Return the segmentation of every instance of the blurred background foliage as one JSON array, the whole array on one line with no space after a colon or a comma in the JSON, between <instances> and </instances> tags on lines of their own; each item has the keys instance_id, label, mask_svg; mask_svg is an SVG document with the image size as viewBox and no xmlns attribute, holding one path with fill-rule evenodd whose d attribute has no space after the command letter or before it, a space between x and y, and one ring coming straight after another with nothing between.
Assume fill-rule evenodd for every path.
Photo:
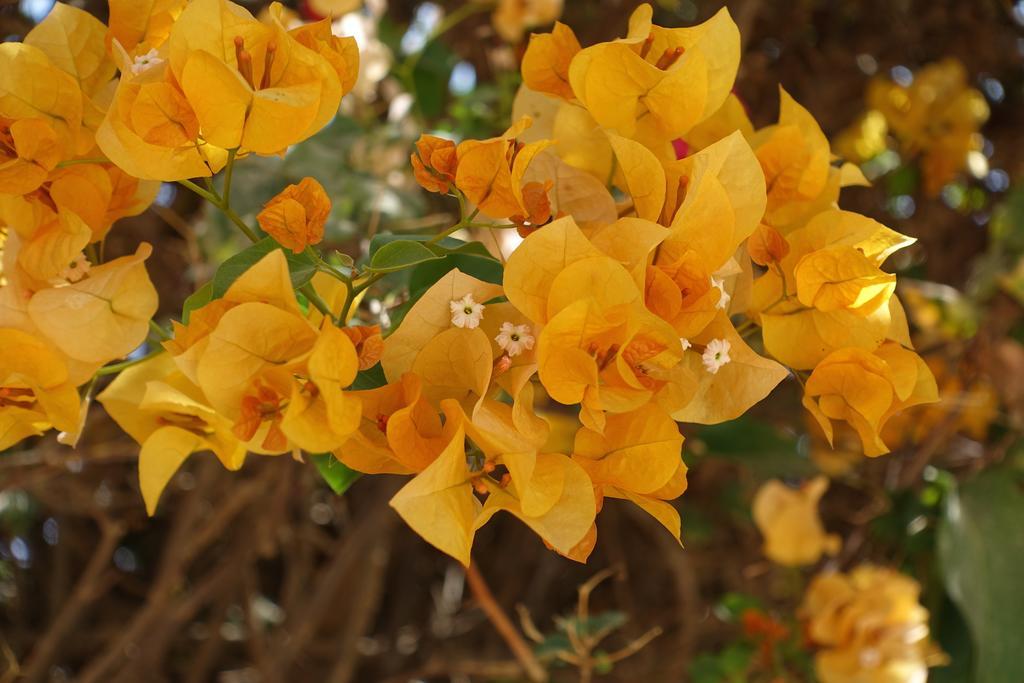
<instances>
[{"instance_id":1,"label":"blurred background foliage","mask_svg":"<svg viewBox=\"0 0 1024 683\"><path fill-rule=\"evenodd\" d=\"M794 482L822 471L833 479L821 507L826 529L844 537L843 551L828 565L844 568L866 561L898 568L921 582L934 636L952 662L931 672L939 683L1009 683L1024 680L1021 572L1024 554L1024 2L1009 0L798 0L788 3L739 0L727 3L743 34L744 56L736 90L758 126L774 121L780 83L815 115L843 155L862 164L874 187L844 192L844 208L862 212L920 240L895 263L918 347L939 379L943 401L894 420L885 441L900 444L891 455L869 461L840 437L833 452L801 413L797 388L787 382L748 416L726 425L686 430L690 488L680 501L685 551L633 510L609 503L598 548L588 567L561 560L509 519L487 528L478 542L478 563L504 606L520 603L539 632L538 652L556 680L580 680L576 667L555 665L570 648L566 628L603 636L592 652L593 676L610 681L772 682L814 680L796 610L810 573L772 566L762 555L749 507L754 491L768 478ZM400 525L385 503L397 485L386 477L354 482L326 468L327 488L314 465L253 460L239 481L197 457L175 478L158 518L146 520L133 470L137 449L95 410L86 443L72 452L46 440L0 456L0 673L0 680L165 681L521 681L522 673L465 592L463 572ZM423 132L484 139L509 125L523 45L506 44L494 31L489 3L369 0L349 3L337 30L357 37L364 57L360 82L331 126L280 158L248 158L237 167L233 196L239 212L250 219L280 188L309 174L319 179L334 200L325 244L340 260L368 252L375 235L426 233L457 219L450 203L417 187L407 166L412 143ZM184 299L212 277L218 265L244 246L218 213L203 213L194 198L165 186L152 210L117 227L107 248L117 255L144 238L158 245L152 270L164 318L179 317ZM493 279L493 258L469 250L421 266L372 291L362 308L396 324L409 301L432 275L457 266ZM566 0L563 18L586 44L617 36L637 2L630 0ZM956 93L950 106L923 113L923 121L949 124L935 139L884 108L901 91L904 117L931 103L912 99L924 68ZM16 40L49 10L53 0L0 0L0 35ZM713 0L658 0L656 23L673 26L706 19L723 4ZM589 618L579 617L579 585L607 566L615 575L595 590ZM77 2L104 18L105 2ZM638 642L643 646L619 660L610 655ZM289 4L309 16L310 1Z\"/></svg>"}]
</instances>

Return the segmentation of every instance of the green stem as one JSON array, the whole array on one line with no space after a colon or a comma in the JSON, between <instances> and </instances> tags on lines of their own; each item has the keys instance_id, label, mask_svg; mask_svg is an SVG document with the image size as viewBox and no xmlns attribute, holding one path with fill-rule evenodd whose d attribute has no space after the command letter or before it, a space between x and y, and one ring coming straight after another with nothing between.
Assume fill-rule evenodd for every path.
<instances>
[{"instance_id":1,"label":"green stem","mask_svg":"<svg viewBox=\"0 0 1024 683\"><path fill-rule=\"evenodd\" d=\"M232 208L226 205L217 205L226 216L250 241L254 243L259 241L259 237Z\"/></svg>"},{"instance_id":2,"label":"green stem","mask_svg":"<svg viewBox=\"0 0 1024 683\"><path fill-rule=\"evenodd\" d=\"M185 179L177 181L180 185L188 189L202 198L215 205L219 205L219 198L209 192L192 181L190 180Z\"/></svg>"},{"instance_id":3,"label":"green stem","mask_svg":"<svg viewBox=\"0 0 1024 683\"><path fill-rule=\"evenodd\" d=\"M205 189L190 180L180 180L179 183L210 203L223 212L228 219L253 243L259 241L259 237L245 222L225 201L222 197L218 195L211 185L210 189Z\"/></svg>"},{"instance_id":4,"label":"green stem","mask_svg":"<svg viewBox=\"0 0 1024 683\"><path fill-rule=\"evenodd\" d=\"M378 281L388 274L379 272L373 274L364 282L358 285L354 285L347 296L345 304L339 317L340 321L347 321L352 305L358 296Z\"/></svg>"},{"instance_id":5,"label":"green stem","mask_svg":"<svg viewBox=\"0 0 1024 683\"><path fill-rule=\"evenodd\" d=\"M90 164L112 164L107 158L83 158L81 159L74 159L61 162L57 164L57 168L64 168L77 165Z\"/></svg>"},{"instance_id":6,"label":"green stem","mask_svg":"<svg viewBox=\"0 0 1024 683\"><path fill-rule=\"evenodd\" d=\"M237 153L237 149L228 150L228 156L225 169L224 184L222 198L224 206L230 206L230 201L234 164Z\"/></svg>"},{"instance_id":7,"label":"green stem","mask_svg":"<svg viewBox=\"0 0 1024 683\"><path fill-rule=\"evenodd\" d=\"M149 322L150 330L161 340L165 341L171 339L171 335L161 326L155 321L151 319Z\"/></svg>"},{"instance_id":8,"label":"green stem","mask_svg":"<svg viewBox=\"0 0 1024 683\"><path fill-rule=\"evenodd\" d=\"M330 319L332 322L337 323L337 320L334 316L329 307L316 292L312 285L306 284L298 289L312 305L326 317Z\"/></svg>"},{"instance_id":9,"label":"green stem","mask_svg":"<svg viewBox=\"0 0 1024 683\"><path fill-rule=\"evenodd\" d=\"M116 374L126 369L142 363L164 353L163 347L158 347L149 353L141 357L102 367L95 374L96 377Z\"/></svg>"},{"instance_id":10,"label":"green stem","mask_svg":"<svg viewBox=\"0 0 1024 683\"><path fill-rule=\"evenodd\" d=\"M307 246L305 252L306 256L314 262L319 272L325 273L344 283L351 290L351 279L331 264L321 257L321 255L311 246Z\"/></svg>"}]
</instances>

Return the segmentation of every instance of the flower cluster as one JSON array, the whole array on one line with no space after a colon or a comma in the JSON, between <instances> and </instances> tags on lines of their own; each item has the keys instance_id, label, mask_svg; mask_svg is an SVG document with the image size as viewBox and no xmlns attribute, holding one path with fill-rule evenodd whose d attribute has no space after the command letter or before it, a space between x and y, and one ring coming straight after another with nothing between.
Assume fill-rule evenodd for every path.
<instances>
[{"instance_id":1,"label":"flower cluster","mask_svg":"<svg viewBox=\"0 0 1024 683\"><path fill-rule=\"evenodd\" d=\"M150 513L175 471L193 451L212 451L229 470L241 467L246 454L329 454L356 472L412 475L390 504L431 544L468 565L475 532L500 510L518 517L558 553L583 562L597 542L596 517L607 498L624 499L647 511L679 539L681 520L672 503L687 487L679 422L713 424L737 418L791 375L804 385L804 404L831 438L834 420L854 427L868 456L887 452L879 433L893 414L936 398L935 381L910 344L906 320L884 260L913 241L864 216L838 209L840 187L866 181L852 165L835 166L828 142L813 117L784 91L778 123L755 131L733 89L740 56L739 31L725 9L698 27L656 27L647 4L634 12L625 38L583 47L567 25L532 37L523 59L515 122L502 135L481 141L422 136L411 157L413 173L424 189L458 199L460 222L438 235L392 241L358 264L351 257L326 261L317 250L331 205L320 183L309 177L268 201L258 218L265 240L230 208L232 168L246 154L278 155L329 123L356 77L358 55L353 40L333 36L329 21L287 28L276 4L262 22L229 0L156 3L112 2L110 28L63 4L21 44L3 44L0 92L2 224L6 235L0 326L8 353L0 367L0 448L50 427L76 430L79 384L124 369L98 398L121 427L142 444L139 467L143 495ZM147 205L156 181L178 181L222 210L256 244L189 304L160 353L126 368L101 365L130 353L145 339L157 300L142 265L150 249L102 264L81 254L117 218ZM464 228L520 235L512 254L491 260L501 276L477 277L449 265L411 296L399 326L386 330L352 321L364 292L390 274L471 246L448 237ZM549 400L579 412L570 447L558 446L539 405ZM223 185L192 183L223 170ZM57 92L33 87L43 79L57 83Z\"/></svg>"},{"instance_id":2,"label":"flower cluster","mask_svg":"<svg viewBox=\"0 0 1024 683\"><path fill-rule=\"evenodd\" d=\"M862 564L848 573L823 573L814 578L805 594L801 611L810 641L820 649L815 658L815 671L822 683L925 683L928 667L942 663L945 657L929 642L928 612L919 602L920 586L911 578L889 569Z\"/></svg>"},{"instance_id":3,"label":"flower cluster","mask_svg":"<svg viewBox=\"0 0 1024 683\"><path fill-rule=\"evenodd\" d=\"M898 142L900 151L908 157L918 158L924 181L925 193L934 197L965 168L972 153L980 156L983 144L980 128L989 117L989 108L981 92L969 86L965 66L954 58L948 58L926 66L909 76L909 82L896 82L886 77L876 77L869 85L866 96L868 110L849 128L841 133L836 142L838 152L848 159L858 163L869 160L887 148L887 136L891 133Z\"/></svg>"},{"instance_id":4,"label":"flower cluster","mask_svg":"<svg viewBox=\"0 0 1024 683\"><path fill-rule=\"evenodd\" d=\"M824 555L836 555L840 546L840 536L826 533L818 513L818 504L829 485L827 477L819 476L805 483L798 489L791 489L779 480L770 480L760 487L752 503L752 513L755 522L765 539L764 553L770 560L784 566L800 566L814 564Z\"/></svg>"}]
</instances>

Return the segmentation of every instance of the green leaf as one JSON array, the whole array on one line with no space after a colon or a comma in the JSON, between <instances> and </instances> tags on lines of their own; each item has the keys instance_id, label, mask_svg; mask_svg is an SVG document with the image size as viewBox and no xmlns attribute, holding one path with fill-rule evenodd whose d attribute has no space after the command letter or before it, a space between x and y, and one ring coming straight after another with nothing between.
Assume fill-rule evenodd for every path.
<instances>
[{"instance_id":1,"label":"green leaf","mask_svg":"<svg viewBox=\"0 0 1024 683\"><path fill-rule=\"evenodd\" d=\"M337 495L343 495L362 474L350 468L330 454L318 454L310 456L319 473L324 480Z\"/></svg>"},{"instance_id":2,"label":"green leaf","mask_svg":"<svg viewBox=\"0 0 1024 683\"><path fill-rule=\"evenodd\" d=\"M568 618L559 624L558 631L548 636L540 643L535 646L535 653L542 658L554 658L558 652L573 652L571 643L566 633L566 628L570 626L574 627L578 635L586 637L603 632L609 633L622 627L627 622L627 617L623 612L615 611L608 611L596 614L581 622L577 617Z\"/></svg>"},{"instance_id":3,"label":"green leaf","mask_svg":"<svg viewBox=\"0 0 1024 683\"><path fill-rule=\"evenodd\" d=\"M691 679L693 683L746 683L751 662L756 652L752 645L745 643L732 643L716 654L703 653L698 655L690 666Z\"/></svg>"},{"instance_id":4,"label":"green leaf","mask_svg":"<svg viewBox=\"0 0 1024 683\"><path fill-rule=\"evenodd\" d=\"M208 303L213 299L213 281L206 283L187 298L183 303L182 318L182 323L187 324L189 320L191 312L202 307Z\"/></svg>"},{"instance_id":5,"label":"green leaf","mask_svg":"<svg viewBox=\"0 0 1024 683\"><path fill-rule=\"evenodd\" d=\"M730 422L703 427L696 434L696 438L704 442L709 457L718 457L736 462L749 468L751 472L760 477L802 477L812 475L817 471L809 459L801 451L798 439L792 434L750 416L744 416Z\"/></svg>"},{"instance_id":6,"label":"green leaf","mask_svg":"<svg viewBox=\"0 0 1024 683\"><path fill-rule=\"evenodd\" d=\"M452 70L457 60L456 56L442 41L432 40L423 50L415 64L411 74L411 91L415 96L415 101L424 117L429 120L442 116L448 95L448 84Z\"/></svg>"},{"instance_id":7,"label":"green leaf","mask_svg":"<svg viewBox=\"0 0 1024 683\"><path fill-rule=\"evenodd\" d=\"M418 299L426 290L450 271L457 268L463 273L494 284L501 284L503 279L503 266L499 261L491 257L484 257L469 253L450 253L440 259L417 265L410 274L409 285L410 296L414 299Z\"/></svg>"},{"instance_id":8,"label":"green leaf","mask_svg":"<svg viewBox=\"0 0 1024 683\"><path fill-rule=\"evenodd\" d=\"M398 241L408 241L421 243L435 254L440 255L451 253L465 253L494 258L483 244L475 241L469 242L449 236L435 242L430 242L435 237L431 235L418 235L383 233L372 237L368 251L371 257L384 247Z\"/></svg>"},{"instance_id":9,"label":"green leaf","mask_svg":"<svg viewBox=\"0 0 1024 683\"><path fill-rule=\"evenodd\" d=\"M964 617L972 634L976 658L973 683L1001 683L1024 680L1024 657L1021 653L1020 615L1024 613L1024 592L1021 588L1021 573L1024 566L1024 534L1020 528L1024 516L1024 475L1008 465L984 471L948 494L938 534L938 547L941 569L948 593Z\"/></svg>"},{"instance_id":10,"label":"green leaf","mask_svg":"<svg viewBox=\"0 0 1024 683\"><path fill-rule=\"evenodd\" d=\"M374 389L384 386L387 382L381 364L379 363L370 368L357 374L356 378L350 387L350 390L356 391Z\"/></svg>"},{"instance_id":11,"label":"green leaf","mask_svg":"<svg viewBox=\"0 0 1024 683\"><path fill-rule=\"evenodd\" d=\"M297 289L309 283L316 271L316 264L304 254L295 254L289 250L285 250L272 237L267 237L228 259L219 267L212 281L212 298L216 299L222 297L234 281L265 256L276 249L282 249L286 257L293 287Z\"/></svg>"},{"instance_id":12,"label":"green leaf","mask_svg":"<svg viewBox=\"0 0 1024 683\"><path fill-rule=\"evenodd\" d=\"M443 258L419 242L410 240L399 240L388 243L376 251L371 258L368 269L377 272L394 272L408 268L418 264Z\"/></svg>"}]
</instances>

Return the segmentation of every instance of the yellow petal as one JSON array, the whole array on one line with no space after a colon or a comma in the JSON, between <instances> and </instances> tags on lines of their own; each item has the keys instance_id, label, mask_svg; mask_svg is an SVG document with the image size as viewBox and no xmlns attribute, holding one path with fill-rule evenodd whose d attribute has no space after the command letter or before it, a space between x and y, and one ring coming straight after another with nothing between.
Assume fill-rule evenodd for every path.
<instances>
[{"instance_id":1,"label":"yellow petal","mask_svg":"<svg viewBox=\"0 0 1024 683\"><path fill-rule=\"evenodd\" d=\"M604 226L615 222L618 217L615 201L605 187L604 183L588 173L568 164L551 151L547 150L538 154L525 172L523 179L524 183L552 180L553 185L549 193L553 215L571 216L581 228Z\"/></svg>"},{"instance_id":2,"label":"yellow petal","mask_svg":"<svg viewBox=\"0 0 1024 683\"><path fill-rule=\"evenodd\" d=\"M149 279L144 263L153 249L147 244L141 244L135 255L122 257L93 268L86 279L65 287L46 289L37 293L29 302L28 312L33 322L50 340L71 357L83 361L104 362L127 355L144 341L149 331L149 322L157 308L157 292Z\"/></svg>"},{"instance_id":3,"label":"yellow petal","mask_svg":"<svg viewBox=\"0 0 1024 683\"><path fill-rule=\"evenodd\" d=\"M424 383L424 396L439 405L442 399L453 399L459 402L467 412L471 412L476 402L486 394L490 381L493 359L490 341L480 329L466 329L453 327L439 333L424 345L416 357L410 370L421 377Z\"/></svg>"},{"instance_id":4,"label":"yellow petal","mask_svg":"<svg viewBox=\"0 0 1024 683\"><path fill-rule=\"evenodd\" d=\"M838 246L817 250L803 257L794 270L797 287L797 295L801 303L808 307L824 311L847 310L866 315L881 306L887 306L889 298L895 290L897 276L882 271L859 250L851 246Z\"/></svg>"},{"instance_id":5,"label":"yellow petal","mask_svg":"<svg viewBox=\"0 0 1024 683\"><path fill-rule=\"evenodd\" d=\"M279 369L283 371L287 365L302 357L312 349L317 337L316 333L304 319L265 303L252 302L241 304L227 311L209 337L209 342L198 363L197 376L199 385L217 411L234 420L240 413L239 401L253 379L265 371Z\"/></svg>"},{"instance_id":6,"label":"yellow petal","mask_svg":"<svg viewBox=\"0 0 1024 683\"><path fill-rule=\"evenodd\" d=\"M127 51L133 51L138 44L144 43L147 49L159 47L165 42L176 19L187 4L188 0L109 0L109 39L118 41Z\"/></svg>"},{"instance_id":7,"label":"yellow petal","mask_svg":"<svg viewBox=\"0 0 1024 683\"><path fill-rule=\"evenodd\" d=\"M59 3L54 5L49 14L25 36L24 42L43 51L54 65L77 79L84 93L91 95L112 78L117 68L107 54L105 41L106 27L91 14L74 6Z\"/></svg>"},{"instance_id":8,"label":"yellow petal","mask_svg":"<svg viewBox=\"0 0 1024 683\"><path fill-rule=\"evenodd\" d=\"M637 216L644 219L655 221L659 219L664 205L666 189L665 171L656 157L645 147L639 143L610 133L609 138L618 166L618 172L623 180L623 189L631 196Z\"/></svg>"},{"instance_id":9,"label":"yellow petal","mask_svg":"<svg viewBox=\"0 0 1024 683\"><path fill-rule=\"evenodd\" d=\"M569 67L573 58L582 48L571 28L557 21L550 34L532 34L521 67L524 84L532 90L547 93L568 100L574 97L569 81Z\"/></svg>"},{"instance_id":10,"label":"yellow petal","mask_svg":"<svg viewBox=\"0 0 1024 683\"><path fill-rule=\"evenodd\" d=\"M559 454L538 454L533 477L530 481L531 486L552 487L560 491L553 505L540 515L530 515L526 513L514 490L489 485L489 495L474 527L479 528L497 512L503 510L515 515L557 551L566 555L590 532L596 513L596 504L591 481L582 468L567 457Z\"/></svg>"},{"instance_id":11,"label":"yellow petal","mask_svg":"<svg viewBox=\"0 0 1024 683\"><path fill-rule=\"evenodd\" d=\"M777 480L771 480L762 485L756 493L751 508L754 520L765 539L764 550L766 556L775 563L785 566L805 566L815 563L825 554L835 554L838 538L833 535L826 534L818 512L818 503L828 487L828 479L822 476L806 482L799 490L791 488Z\"/></svg>"},{"instance_id":12,"label":"yellow petal","mask_svg":"<svg viewBox=\"0 0 1024 683\"><path fill-rule=\"evenodd\" d=\"M506 296L515 307L533 321L540 323L547 321L547 302L554 279L569 264L587 257L600 256L600 252L586 238L572 219L567 217L555 221L530 235L509 257L504 272L504 286Z\"/></svg>"},{"instance_id":13,"label":"yellow petal","mask_svg":"<svg viewBox=\"0 0 1024 683\"><path fill-rule=\"evenodd\" d=\"M414 305L405 316L401 325L385 341L381 362L389 382L394 382L411 369L416 357L428 341L452 326L450 303L470 293L476 302L483 303L502 295L502 290L499 286L484 282L453 269L432 286ZM485 308L484 319L488 315Z\"/></svg>"},{"instance_id":14,"label":"yellow petal","mask_svg":"<svg viewBox=\"0 0 1024 683\"><path fill-rule=\"evenodd\" d=\"M237 303L260 302L269 304L296 315L302 315L292 286L286 258L282 249L274 249L250 267L232 283L225 293L223 299L228 302Z\"/></svg>"},{"instance_id":15,"label":"yellow petal","mask_svg":"<svg viewBox=\"0 0 1024 683\"><path fill-rule=\"evenodd\" d=\"M728 317L721 311L714 321L697 337L691 341L695 344L706 344L713 339L726 339L731 345L729 352L732 361L722 366L713 374L703 369L701 355L692 349L684 354L684 361L698 380L696 396L685 408L673 414L673 418L682 422L693 422L703 424L715 424L739 417L755 404L767 396L788 374L787 370L778 363L759 355L750 348L736 332Z\"/></svg>"},{"instance_id":16,"label":"yellow petal","mask_svg":"<svg viewBox=\"0 0 1024 683\"><path fill-rule=\"evenodd\" d=\"M148 515L153 515L162 492L189 455L202 448L203 439L187 430L172 426L165 426L154 431L143 443L139 456L139 476L140 486Z\"/></svg>"},{"instance_id":17,"label":"yellow petal","mask_svg":"<svg viewBox=\"0 0 1024 683\"><path fill-rule=\"evenodd\" d=\"M655 405L648 405L635 412L609 415L603 434L582 427L576 434L573 459L581 465L596 484L604 484L642 494L648 494L661 488L673 477L680 463L683 439L674 420L670 416Z\"/></svg>"},{"instance_id":18,"label":"yellow petal","mask_svg":"<svg viewBox=\"0 0 1024 683\"><path fill-rule=\"evenodd\" d=\"M684 160L668 166L669 194L668 206L680 206L671 217L671 235L664 243L665 259L672 260L672 254L682 248L691 249L701 255L708 270L713 272L732 257L739 245L753 233L763 216L766 204L765 181L757 159L749 145L739 133L733 134ZM686 178L685 198L680 202L677 196L681 178Z\"/></svg>"},{"instance_id":19,"label":"yellow petal","mask_svg":"<svg viewBox=\"0 0 1024 683\"><path fill-rule=\"evenodd\" d=\"M464 447L465 431L459 426L450 442L433 463L410 481L391 499L390 504L414 531L435 547L467 566L470 562L470 552L475 532L474 522L481 507L471 489Z\"/></svg>"}]
</instances>

